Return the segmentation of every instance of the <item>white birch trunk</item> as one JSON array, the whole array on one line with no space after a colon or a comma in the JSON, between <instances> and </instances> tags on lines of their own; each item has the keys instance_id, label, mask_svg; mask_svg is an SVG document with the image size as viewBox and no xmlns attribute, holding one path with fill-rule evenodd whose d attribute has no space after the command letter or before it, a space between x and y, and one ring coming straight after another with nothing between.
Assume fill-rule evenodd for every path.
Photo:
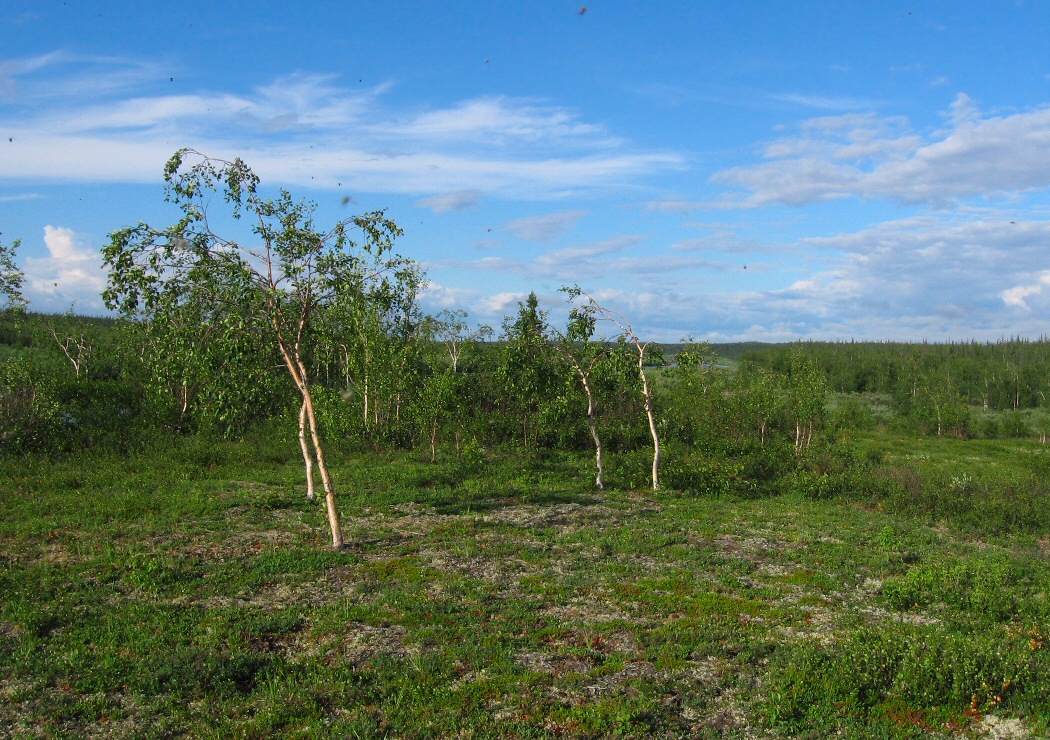
<instances>
[{"instance_id":1,"label":"white birch trunk","mask_svg":"<svg viewBox=\"0 0 1050 740\"><path fill-rule=\"evenodd\" d=\"M588 400L587 420L589 431L594 442L595 448L597 473L596 478L596 485L598 489L604 489L603 447L597 431L596 408L593 391L586 375L581 373L581 377Z\"/></svg>"},{"instance_id":2,"label":"white birch trunk","mask_svg":"<svg viewBox=\"0 0 1050 740\"><path fill-rule=\"evenodd\" d=\"M307 421L307 408L305 402L302 402L299 418L299 440L303 456L306 478L307 494L307 499L312 502L316 501L315 485L313 472L314 462L309 446L306 433Z\"/></svg>"},{"instance_id":3,"label":"white birch trunk","mask_svg":"<svg viewBox=\"0 0 1050 740\"><path fill-rule=\"evenodd\" d=\"M652 394L648 379L644 371L644 347L639 346L639 372L642 383L645 409L653 442L652 487L654 491L659 490L659 466L661 455L661 448L657 428L652 400Z\"/></svg>"}]
</instances>

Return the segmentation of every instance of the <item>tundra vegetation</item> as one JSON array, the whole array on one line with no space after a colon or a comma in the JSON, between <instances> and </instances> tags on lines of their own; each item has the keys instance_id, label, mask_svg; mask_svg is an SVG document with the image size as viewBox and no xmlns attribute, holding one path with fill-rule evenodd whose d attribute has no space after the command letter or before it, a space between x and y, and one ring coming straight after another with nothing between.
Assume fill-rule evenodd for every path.
<instances>
[{"instance_id":1,"label":"tundra vegetation","mask_svg":"<svg viewBox=\"0 0 1050 740\"><path fill-rule=\"evenodd\" d=\"M176 227L118 230L107 250L116 320L25 312L12 262L0 331L0 734L14 736L283 735L349 737L1046 737L1050 731L1050 520L1047 433L1050 342L1015 339L987 344L804 343L777 345L652 345L575 286L555 319L530 295L495 336L456 311L425 317L416 300L423 274L393 251L396 226L379 213L326 230L312 225L310 208L283 194L267 201L239 164L183 157L169 171L172 186L187 188L201 176L257 224L221 217L221 238L199 190L171 194L186 208ZM338 550L328 508L302 494L303 476L321 449L341 512Z\"/></svg>"}]
</instances>

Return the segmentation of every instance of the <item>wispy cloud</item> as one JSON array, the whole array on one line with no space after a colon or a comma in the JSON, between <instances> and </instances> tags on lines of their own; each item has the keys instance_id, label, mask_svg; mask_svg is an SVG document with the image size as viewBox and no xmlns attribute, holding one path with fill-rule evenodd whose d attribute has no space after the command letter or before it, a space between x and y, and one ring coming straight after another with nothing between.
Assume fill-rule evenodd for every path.
<instances>
[{"instance_id":1,"label":"wispy cloud","mask_svg":"<svg viewBox=\"0 0 1050 740\"><path fill-rule=\"evenodd\" d=\"M1010 115L990 116L982 114L965 95L959 95L947 113L948 129L925 136L913 132L905 119L879 117L873 114L854 114L814 119L803 124L798 134L769 142L762 151L763 163L726 169L715 174L711 180L719 184L737 186L746 192L743 196L728 196L714 206L752 208L776 204L796 206L850 197L882 198L903 203L945 205L967 197L997 197L1050 186L1050 171L1044 165L1050 156L1050 108L1040 108Z\"/></svg>"},{"instance_id":2,"label":"wispy cloud","mask_svg":"<svg viewBox=\"0 0 1050 740\"><path fill-rule=\"evenodd\" d=\"M504 229L520 239L541 242L551 242L558 238L564 231L573 226L582 218L587 215L587 211L575 210L516 219L509 222L505 225Z\"/></svg>"},{"instance_id":3,"label":"wispy cloud","mask_svg":"<svg viewBox=\"0 0 1050 740\"><path fill-rule=\"evenodd\" d=\"M433 196L416 201L418 206L432 210L436 214L466 210L475 207L479 202L479 191L474 189L451 192Z\"/></svg>"},{"instance_id":4,"label":"wispy cloud","mask_svg":"<svg viewBox=\"0 0 1050 740\"><path fill-rule=\"evenodd\" d=\"M575 282L601 293L612 308L623 312L646 337L673 342L688 334L716 341L742 340L791 341L799 338L932 340L965 339L993 340L1018 331L1036 336L1045 331L1039 322L1050 310L1050 262L1044 246L1050 241L1050 220L1025 220L1015 213L986 210L964 215L925 215L884 222L863 230L787 244L751 244L755 251L794 253L795 277L750 263L745 271L738 262L712 260L696 254L630 254L644 239L630 234L607 242L589 242L523 259L492 257L472 262L469 268L497 275L526 275L549 286ZM477 311L486 311L484 295L478 294L469 303Z\"/></svg>"},{"instance_id":5,"label":"wispy cloud","mask_svg":"<svg viewBox=\"0 0 1050 740\"><path fill-rule=\"evenodd\" d=\"M643 237L634 235L624 235L612 239L585 244L552 251L539 256L534 261L536 266L546 273L557 272L568 270L575 271L587 268L596 261L607 264L611 255L622 254L629 248L643 241Z\"/></svg>"},{"instance_id":6,"label":"wispy cloud","mask_svg":"<svg viewBox=\"0 0 1050 740\"><path fill-rule=\"evenodd\" d=\"M494 193L511 197L550 198L589 189L628 184L636 178L684 165L675 153L643 151L565 108L530 99L490 97L459 101L445 108L407 114L389 109L384 102L392 87L388 82L365 90L342 88L333 75L290 74L249 90L166 94L156 65L116 59L79 58L59 53L8 63L0 77L8 93L0 108L14 145L0 150L3 178L113 182L156 182L174 149L187 145L218 156L243 156L267 182L333 188L338 183L361 190L424 195L431 193ZM83 62L86 70L70 69L72 61ZM433 204L455 206L455 198Z\"/></svg>"},{"instance_id":7,"label":"wispy cloud","mask_svg":"<svg viewBox=\"0 0 1050 740\"><path fill-rule=\"evenodd\" d=\"M146 85L168 78L164 73L162 63L157 61L99 55L75 54L67 51L59 50L30 57L10 59L0 62L0 90L8 100L24 105L42 105L85 104L113 94L127 94Z\"/></svg>"},{"instance_id":8,"label":"wispy cloud","mask_svg":"<svg viewBox=\"0 0 1050 740\"><path fill-rule=\"evenodd\" d=\"M575 113L566 109L537 103L530 100L509 98L500 96L463 101L447 109L423 112L402 122L384 127L383 132L398 136L444 140L461 139L475 142L481 137L497 137L496 143L504 144L510 141L538 142L574 139L591 146L617 146L625 142L610 136L602 127L580 121Z\"/></svg>"},{"instance_id":9,"label":"wispy cloud","mask_svg":"<svg viewBox=\"0 0 1050 740\"><path fill-rule=\"evenodd\" d=\"M645 209L650 212L677 213L683 215L688 215L698 210L708 207L709 204L701 201L692 201L681 198L674 198L658 201L650 201L645 204Z\"/></svg>"},{"instance_id":10,"label":"wispy cloud","mask_svg":"<svg viewBox=\"0 0 1050 740\"><path fill-rule=\"evenodd\" d=\"M855 110L870 109L881 105L876 101L860 98L836 97L813 94L791 93L777 93L770 96L774 101L810 108L829 110Z\"/></svg>"},{"instance_id":11,"label":"wispy cloud","mask_svg":"<svg viewBox=\"0 0 1050 740\"><path fill-rule=\"evenodd\" d=\"M756 240L743 238L732 229L722 229L713 234L687 239L672 243L668 248L673 251L682 252L714 251L729 253L756 252L768 252L773 250L770 245L762 243Z\"/></svg>"},{"instance_id":12,"label":"wispy cloud","mask_svg":"<svg viewBox=\"0 0 1050 740\"><path fill-rule=\"evenodd\" d=\"M697 271L737 269L736 265L729 265L694 256L655 254L632 256L628 252L645 241L646 237L639 235L622 235L606 240L588 242L539 254L527 259L493 256L489 256L456 265L468 269L500 274L524 276L561 285L588 280L600 280L606 284L637 285L678 284L680 276L689 275L687 282L695 283Z\"/></svg>"}]
</instances>

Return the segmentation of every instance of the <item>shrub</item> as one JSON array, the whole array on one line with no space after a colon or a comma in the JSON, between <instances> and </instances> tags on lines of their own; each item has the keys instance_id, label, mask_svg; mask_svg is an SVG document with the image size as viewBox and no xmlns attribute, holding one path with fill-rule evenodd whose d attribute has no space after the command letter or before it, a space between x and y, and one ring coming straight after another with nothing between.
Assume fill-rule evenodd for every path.
<instances>
[{"instance_id":1,"label":"shrub","mask_svg":"<svg viewBox=\"0 0 1050 740\"><path fill-rule=\"evenodd\" d=\"M680 491L704 495L727 495L745 486L745 482L741 475L741 466L728 461L695 460L671 459L661 465L661 483L666 487Z\"/></svg>"},{"instance_id":2,"label":"shrub","mask_svg":"<svg viewBox=\"0 0 1050 740\"><path fill-rule=\"evenodd\" d=\"M1012 438L1025 438L1032 435L1027 416L1018 410L1005 415L1002 421L1001 429L1003 437Z\"/></svg>"},{"instance_id":3,"label":"shrub","mask_svg":"<svg viewBox=\"0 0 1050 740\"><path fill-rule=\"evenodd\" d=\"M814 500L825 500L837 497L842 492L838 476L833 476L823 472L815 472L801 469L796 471L783 481L783 492L792 495Z\"/></svg>"},{"instance_id":4,"label":"shrub","mask_svg":"<svg viewBox=\"0 0 1050 740\"><path fill-rule=\"evenodd\" d=\"M898 610L907 610L917 606L942 603L969 614L972 619L990 619L996 621L1004 621L1018 616L1019 597L1024 577L1022 569L1000 557L986 556L953 563L938 562L924 563L914 566L904 575L889 579L884 583L882 591L889 604Z\"/></svg>"},{"instance_id":5,"label":"shrub","mask_svg":"<svg viewBox=\"0 0 1050 740\"><path fill-rule=\"evenodd\" d=\"M628 489L642 489L651 487L652 449L637 448L629 451L618 453L609 456L608 470L610 474L608 483L615 486Z\"/></svg>"},{"instance_id":6,"label":"shrub","mask_svg":"<svg viewBox=\"0 0 1050 740\"><path fill-rule=\"evenodd\" d=\"M869 404L862 400L853 396L849 396L843 399L831 413L831 427L840 434L855 430L868 430L873 429L877 426L876 418Z\"/></svg>"},{"instance_id":7,"label":"shrub","mask_svg":"<svg viewBox=\"0 0 1050 740\"><path fill-rule=\"evenodd\" d=\"M965 473L920 473L910 469L900 468L886 471L887 484L884 490L886 503L912 515L921 515L934 522L946 520L958 527L980 534L1005 534L1026 531L1050 531L1050 509L1045 503L1050 491L1044 475L1020 473L1007 475L990 472L978 478Z\"/></svg>"},{"instance_id":8,"label":"shrub","mask_svg":"<svg viewBox=\"0 0 1050 740\"><path fill-rule=\"evenodd\" d=\"M980 421L977 427L980 437L987 439L998 439L1002 434L1002 430L999 422L994 416L988 416Z\"/></svg>"},{"instance_id":9,"label":"shrub","mask_svg":"<svg viewBox=\"0 0 1050 740\"><path fill-rule=\"evenodd\" d=\"M924 716L961 719L967 714L1014 707L1045 707L1050 700L1050 659L1040 642L1030 638L1031 630L992 628L982 631L958 632L941 625L929 626L863 626L842 636L830 647L806 642L785 647L774 656L765 706L766 719L771 726L800 730L820 727L826 731L865 725L873 716L896 713L918 719Z\"/></svg>"},{"instance_id":10,"label":"shrub","mask_svg":"<svg viewBox=\"0 0 1050 740\"><path fill-rule=\"evenodd\" d=\"M58 447L64 424L59 405L54 398L53 389L45 376L21 357L15 357L0 363L0 449L12 451L45 450Z\"/></svg>"}]
</instances>

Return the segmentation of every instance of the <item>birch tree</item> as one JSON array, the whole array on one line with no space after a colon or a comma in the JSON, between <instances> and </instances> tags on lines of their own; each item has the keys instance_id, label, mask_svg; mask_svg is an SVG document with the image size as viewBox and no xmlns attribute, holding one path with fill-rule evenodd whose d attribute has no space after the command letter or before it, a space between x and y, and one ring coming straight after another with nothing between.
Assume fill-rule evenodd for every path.
<instances>
[{"instance_id":1,"label":"birch tree","mask_svg":"<svg viewBox=\"0 0 1050 740\"><path fill-rule=\"evenodd\" d=\"M0 242L0 302L0 311L5 313L21 310L27 305L21 291L24 280L24 273L14 265L14 257L21 244L20 240L16 240L8 246Z\"/></svg>"},{"instance_id":2,"label":"birch tree","mask_svg":"<svg viewBox=\"0 0 1050 740\"><path fill-rule=\"evenodd\" d=\"M206 431L228 436L248 428L253 419L274 413L287 404L289 381L273 371L283 362L272 342L259 343L270 331L259 292L246 283L228 284L221 263L197 271L183 286L172 286L154 308L123 324L122 333L140 362L140 376L164 424L181 432Z\"/></svg>"},{"instance_id":3,"label":"birch tree","mask_svg":"<svg viewBox=\"0 0 1050 740\"><path fill-rule=\"evenodd\" d=\"M813 440L815 423L824 414L827 391L826 377L817 368L812 359L805 357L796 346L791 353L790 375L787 380L787 410L794 425L795 456L801 457Z\"/></svg>"},{"instance_id":4,"label":"birch tree","mask_svg":"<svg viewBox=\"0 0 1050 740\"><path fill-rule=\"evenodd\" d=\"M484 325L472 331L466 321L468 314L462 310L445 310L426 320L423 329L430 352L428 361L429 373L421 382L416 403L429 442L431 463L436 460L438 435L442 426L451 424L457 452L461 447L461 427L469 405L470 389L467 376L462 372L462 363L465 356L475 353L477 344L491 335L493 329Z\"/></svg>"},{"instance_id":5,"label":"birch tree","mask_svg":"<svg viewBox=\"0 0 1050 740\"><path fill-rule=\"evenodd\" d=\"M768 371L759 367L741 368L734 379L736 383L735 388L738 397L742 423L758 432L760 447L766 445L771 420L775 419L779 411L782 400L778 390L776 378Z\"/></svg>"},{"instance_id":6,"label":"birch tree","mask_svg":"<svg viewBox=\"0 0 1050 740\"><path fill-rule=\"evenodd\" d=\"M130 317L146 318L182 304L188 289L206 282L218 304L247 299L251 314L262 318L267 333L259 338L275 348L300 398L300 438L309 495L313 490L313 466L321 477L333 549L344 548L333 482L326 461L310 385L309 363L315 339L314 322L318 313L349 290L394 268L402 261L389 256L400 229L379 210L339 221L328 231L314 225L314 204L296 200L284 189L274 198L262 197L259 177L240 159L228 160L209 157L190 149L179 149L167 163L164 174L166 198L183 212L180 221L161 230L144 223L114 232L102 253L109 272L107 288L103 295L106 305ZM235 234L219 234L212 223L222 223ZM218 204L223 212L213 217L211 209ZM250 222L250 232L237 224ZM358 242L350 237L355 231L360 234Z\"/></svg>"},{"instance_id":7,"label":"birch tree","mask_svg":"<svg viewBox=\"0 0 1050 740\"><path fill-rule=\"evenodd\" d=\"M556 373L551 365L546 338L548 328L546 320L547 312L540 310L536 294L531 292L524 303L519 302L519 310L516 318L505 317L500 363L497 372L498 380L503 387L506 403L521 417L523 444L526 449L535 436L535 420L539 415L541 405L555 383Z\"/></svg>"},{"instance_id":8,"label":"birch tree","mask_svg":"<svg viewBox=\"0 0 1050 740\"><path fill-rule=\"evenodd\" d=\"M604 448L598 429L599 408L595 375L602 363L608 360L610 352L608 343L592 341L596 328L596 315L589 303L583 306L571 308L565 334L553 332L553 347L566 360L584 392L587 402L586 419L588 430L595 447L596 477L595 485L599 489L604 489ZM577 288L561 288L572 300L579 297L580 293Z\"/></svg>"},{"instance_id":9,"label":"birch tree","mask_svg":"<svg viewBox=\"0 0 1050 740\"><path fill-rule=\"evenodd\" d=\"M654 491L659 490L659 468L661 457L661 446L655 414L651 381L646 372L646 366L653 342L644 342L638 337L630 323L624 315L601 305L591 296L582 291L578 286L563 288L571 300L583 299L583 303L578 308L580 315L595 323L606 322L617 328L617 334L613 339L618 339L636 364L643 402L653 446L652 477L652 487Z\"/></svg>"},{"instance_id":10,"label":"birch tree","mask_svg":"<svg viewBox=\"0 0 1050 740\"><path fill-rule=\"evenodd\" d=\"M83 371L86 375L87 366L94 351L94 347L90 337L82 329L78 331L72 329L67 331L62 327L57 326L55 321L51 320L45 324L46 329L60 350L72 366L75 375L78 379ZM72 318L74 314L70 313L67 318Z\"/></svg>"},{"instance_id":11,"label":"birch tree","mask_svg":"<svg viewBox=\"0 0 1050 740\"><path fill-rule=\"evenodd\" d=\"M949 433L962 438L968 426L970 413L949 370L945 367L923 375L918 385L917 392L912 404L912 415L928 430L935 430L937 437Z\"/></svg>"},{"instance_id":12,"label":"birch tree","mask_svg":"<svg viewBox=\"0 0 1050 740\"><path fill-rule=\"evenodd\" d=\"M414 366L419 354L420 331L423 321L417 300L418 292L425 284L423 273L415 263L406 260L390 259L382 273L352 284L325 307L319 326L324 336L319 352L325 363L338 369L338 376L333 376L330 367L326 376L344 387L344 398L360 405L358 417L363 435L374 437L395 432L413 386Z\"/></svg>"}]
</instances>

